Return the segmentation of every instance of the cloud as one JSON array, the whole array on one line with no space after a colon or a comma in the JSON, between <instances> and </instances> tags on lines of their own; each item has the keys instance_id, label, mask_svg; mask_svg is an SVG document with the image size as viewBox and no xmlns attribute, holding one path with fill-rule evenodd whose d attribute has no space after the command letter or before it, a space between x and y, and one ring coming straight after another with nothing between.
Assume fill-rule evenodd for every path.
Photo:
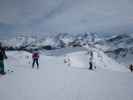
<instances>
[{"instance_id":1,"label":"cloud","mask_svg":"<svg viewBox=\"0 0 133 100\"><path fill-rule=\"evenodd\" d=\"M0 21L0 30L2 33L6 33L11 32L13 27L11 27L13 26L8 24L2 23Z\"/></svg>"},{"instance_id":2,"label":"cloud","mask_svg":"<svg viewBox=\"0 0 133 100\"><path fill-rule=\"evenodd\" d=\"M133 25L133 11L132 13L133 7L133 1L131 0L0 0L0 19L1 25L0 23L1 28L0 33L5 32L17 33L18 32L43 32L41 33L50 32L82 32L87 31L102 32L123 32L133 32L133 28L129 25Z\"/></svg>"}]
</instances>

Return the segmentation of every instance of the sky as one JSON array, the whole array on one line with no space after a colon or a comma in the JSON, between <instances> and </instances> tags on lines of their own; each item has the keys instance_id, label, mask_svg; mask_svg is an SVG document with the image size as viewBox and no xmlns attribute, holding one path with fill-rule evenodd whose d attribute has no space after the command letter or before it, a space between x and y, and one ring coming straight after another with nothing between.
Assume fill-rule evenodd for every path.
<instances>
[{"instance_id":1,"label":"sky","mask_svg":"<svg viewBox=\"0 0 133 100\"><path fill-rule=\"evenodd\" d=\"M111 33L129 33L133 32L133 0L0 0L0 35L3 36L9 36L16 33L26 33L24 34L32 33L51 34L49 33L62 32L75 33L88 32Z\"/></svg>"}]
</instances>

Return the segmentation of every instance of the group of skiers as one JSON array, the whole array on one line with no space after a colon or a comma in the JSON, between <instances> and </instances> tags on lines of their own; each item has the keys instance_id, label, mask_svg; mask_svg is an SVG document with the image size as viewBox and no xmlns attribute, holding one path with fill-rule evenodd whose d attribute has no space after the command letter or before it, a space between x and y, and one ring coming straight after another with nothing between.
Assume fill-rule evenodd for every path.
<instances>
[{"instance_id":1,"label":"group of skiers","mask_svg":"<svg viewBox=\"0 0 133 100\"><path fill-rule=\"evenodd\" d=\"M5 49L2 45L2 43L0 43L0 74L2 75L6 74L5 70L4 69L4 59L5 59L9 58L6 56ZM37 49L32 53L32 58L33 60L32 64L32 68L34 68L35 64L37 65L37 70L39 68L39 64L38 60L39 58L39 54L37 50ZM91 58L89 64L90 65L89 69L92 70L93 70L92 58L93 56L92 55L94 54L91 54ZM129 67L128 67L131 72L133 72L133 64L130 64Z\"/></svg>"},{"instance_id":2,"label":"group of skiers","mask_svg":"<svg viewBox=\"0 0 133 100\"><path fill-rule=\"evenodd\" d=\"M0 43L0 73L1 75L5 75L6 74L4 66L4 59L7 59L8 58L5 52L5 49L2 45L2 43ZM36 63L37 66L37 70L39 68L39 64L38 60L39 58L39 54L37 50L37 48L32 54L33 64L32 62L32 67L33 69Z\"/></svg>"}]
</instances>

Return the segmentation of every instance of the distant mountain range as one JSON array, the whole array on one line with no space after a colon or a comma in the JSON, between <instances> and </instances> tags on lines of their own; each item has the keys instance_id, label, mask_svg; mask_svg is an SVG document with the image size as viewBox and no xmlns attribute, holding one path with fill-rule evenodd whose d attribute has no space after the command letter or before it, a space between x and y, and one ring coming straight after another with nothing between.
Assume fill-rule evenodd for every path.
<instances>
[{"instance_id":1,"label":"distant mountain range","mask_svg":"<svg viewBox=\"0 0 133 100\"><path fill-rule=\"evenodd\" d=\"M109 56L117 60L118 62L126 64L133 63L132 58L133 60L133 34L118 34L120 35L116 35L111 37L97 42L97 45L101 45L103 47L102 50Z\"/></svg>"},{"instance_id":2,"label":"distant mountain range","mask_svg":"<svg viewBox=\"0 0 133 100\"><path fill-rule=\"evenodd\" d=\"M4 45L10 50L24 50L31 51L35 49L43 50L44 49L49 50L62 48L69 47L83 47L88 44L91 40L91 33L86 33L78 34L74 35L66 33L59 33L59 34L48 36L40 37L24 35L18 35L15 37L8 40L4 40ZM95 47L99 49L100 50L104 51L107 55L117 60L122 59L127 59L131 62L130 58L133 58L133 34L121 34L110 36L105 35L104 37L98 36L100 35L95 34Z\"/></svg>"},{"instance_id":3,"label":"distant mountain range","mask_svg":"<svg viewBox=\"0 0 133 100\"><path fill-rule=\"evenodd\" d=\"M5 46L9 48L16 49L28 49L26 50L31 49L54 49L66 47L73 46L82 46L83 43L86 43L86 41L90 40L90 35L92 34L88 33L74 35L66 33L60 33L52 36L51 35L49 36L40 37L25 35L17 35L17 36L10 39L6 40L3 41ZM47 48L48 47L50 48Z\"/></svg>"}]
</instances>

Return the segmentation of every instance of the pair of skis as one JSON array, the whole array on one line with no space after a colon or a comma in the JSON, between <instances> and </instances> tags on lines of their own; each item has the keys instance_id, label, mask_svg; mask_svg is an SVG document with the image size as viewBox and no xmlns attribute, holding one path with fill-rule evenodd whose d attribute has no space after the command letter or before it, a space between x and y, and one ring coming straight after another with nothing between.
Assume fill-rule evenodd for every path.
<instances>
[{"instance_id":1,"label":"pair of skis","mask_svg":"<svg viewBox=\"0 0 133 100\"><path fill-rule=\"evenodd\" d=\"M1 77L14 72L13 70L8 69L7 71L1 74L0 73L0 77Z\"/></svg>"}]
</instances>

